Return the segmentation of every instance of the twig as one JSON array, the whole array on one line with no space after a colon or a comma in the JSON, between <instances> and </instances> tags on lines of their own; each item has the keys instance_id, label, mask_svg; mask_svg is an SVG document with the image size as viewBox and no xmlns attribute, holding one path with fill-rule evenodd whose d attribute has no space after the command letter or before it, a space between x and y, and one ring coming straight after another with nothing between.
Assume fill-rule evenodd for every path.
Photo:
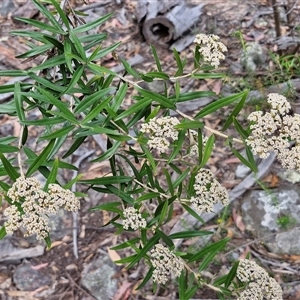
<instances>
[{"instance_id":1,"label":"twig","mask_svg":"<svg viewBox=\"0 0 300 300\"><path fill-rule=\"evenodd\" d=\"M78 258L78 254L77 237L78 229L77 225L78 217L77 213L73 212L72 211L73 225L73 252L75 257ZM86 153L77 160L74 165L75 165L76 168L78 168L82 161L89 157L89 156L95 152L95 150L91 150ZM75 184L71 187L71 191L75 192L76 190L76 183L73 183ZM73 178L75 178L78 174L78 170L74 170L73 173Z\"/></svg>"},{"instance_id":2,"label":"twig","mask_svg":"<svg viewBox=\"0 0 300 300\"><path fill-rule=\"evenodd\" d=\"M92 299L97 299L89 293L78 285L70 275L68 272L65 272L68 278L72 283L74 285L81 291L88 296L94 298Z\"/></svg>"},{"instance_id":3,"label":"twig","mask_svg":"<svg viewBox=\"0 0 300 300\"><path fill-rule=\"evenodd\" d=\"M276 32L276 36L279 37L281 36L280 19L280 16L278 8L278 3L277 5L276 0L272 0L272 5L274 14L275 28Z\"/></svg>"}]
</instances>

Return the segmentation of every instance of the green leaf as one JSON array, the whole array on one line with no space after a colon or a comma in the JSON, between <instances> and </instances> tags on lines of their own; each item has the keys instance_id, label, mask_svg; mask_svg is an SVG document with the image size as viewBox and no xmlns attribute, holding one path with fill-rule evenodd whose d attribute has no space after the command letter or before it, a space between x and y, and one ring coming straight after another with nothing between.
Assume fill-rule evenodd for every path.
<instances>
[{"instance_id":1,"label":"green leaf","mask_svg":"<svg viewBox=\"0 0 300 300\"><path fill-rule=\"evenodd\" d=\"M203 257L207 254L213 252L222 250L230 239L231 238L226 238L222 240L214 243L203 248L195 254L191 256L187 263L189 263L200 260Z\"/></svg>"},{"instance_id":2,"label":"green leaf","mask_svg":"<svg viewBox=\"0 0 300 300\"><path fill-rule=\"evenodd\" d=\"M225 287L227 288L229 287L231 283L234 279L236 275L239 264L239 261L237 261L237 263L236 261L228 274L227 274L225 283Z\"/></svg>"},{"instance_id":3,"label":"green leaf","mask_svg":"<svg viewBox=\"0 0 300 300\"><path fill-rule=\"evenodd\" d=\"M149 192L139 197L135 200L137 203L147 200L154 199L160 196L160 193L156 192Z\"/></svg>"},{"instance_id":4,"label":"green leaf","mask_svg":"<svg viewBox=\"0 0 300 300\"><path fill-rule=\"evenodd\" d=\"M108 20L113 14L114 13L110 13L96 20L83 25L79 26L74 29L73 30L74 33L79 34L77 33L82 33L90 30L99 26Z\"/></svg>"},{"instance_id":5,"label":"green leaf","mask_svg":"<svg viewBox=\"0 0 300 300\"><path fill-rule=\"evenodd\" d=\"M59 161L60 160L56 159L53 164L52 168L48 177L45 184L44 189L46 192L48 189L49 184L54 183L56 182L57 172L58 174Z\"/></svg>"},{"instance_id":6,"label":"green leaf","mask_svg":"<svg viewBox=\"0 0 300 300\"><path fill-rule=\"evenodd\" d=\"M47 162L47 158L53 147L55 142L55 139L54 139L52 140L51 140L41 153L40 155L36 157L36 158L29 168L26 174L27 178L28 177L34 173L46 160Z\"/></svg>"},{"instance_id":7,"label":"green leaf","mask_svg":"<svg viewBox=\"0 0 300 300\"><path fill-rule=\"evenodd\" d=\"M231 147L231 150L234 155L246 166L252 171L256 173L258 171L257 169L257 165L256 167L255 162L253 166L251 162L250 162L242 155L236 150Z\"/></svg>"},{"instance_id":8,"label":"green leaf","mask_svg":"<svg viewBox=\"0 0 300 300\"><path fill-rule=\"evenodd\" d=\"M95 56L94 60L97 60L103 57L117 49L121 44L121 42L118 42L110 46L99 51L97 55Z\"/></svg>"},{"instance_id":9,"label":"green leaf","mask_svg":"<svg viewBox=\"0 0 300 300\"><path fill-rule=\"evenodd\" d=\"M170 249L174 249L175 247L174 243L173 243L172 239L171 239L163 232L156 228L155 232L157 233ZM159 225L158 226L159 228Z\"/></svg>"},{"instance_id":10,"label":"green leaf","mask_svg":"<svg viewBox=\"0 0 300 300\"><path fill-rule=\"evenodd\" d=\"M112 250L121 250L126 248L131 247L136 244L140 242L140 238L133 238L133 239L126 241L116 246L109 248ZM118 203L119 205L121 204L119 203Z\"/></svg>"},{"instance_id":11,"label":"green leaf","mask_svg":"<svg viewBox=\"0 0 300 300\"><path fill-rule=\"evenodd\" d=\"M101 102L101 103L95 106L85 117L82 121L81 123L82 125L87 123L98 116L101 111L106 108L111 100L112 100L113 96L111 96L109 97Z\"/></svg>"},{"instance_id":12,"label":"green leaf","mask_svg":"<svg viewBox=\"0 0 300 300\"><path fill-rule=\"evenodd\" d=\"M211 135L208 139L205 146L203 153L203 155L202 160L200 164L200 168L203 168L206 164L211 155L214 145L215 138L214 135Z\"/></svg>"},{"instance_id":13,"label":"green leaf","mask_svg":"<svg viewBox=\"0 0 300 300\"><path fill-rule=\"evenodd\" d=\"M62 34L62 35L66 34L61 28L52 26L45 23L37 20L20 17L15 17L13 18L19 21L33 26L43 30L57 34ZM13 34L17 34L17 32L13 32Z\"/></svg>"},{"instance_id":14,"label":"green leaf","mask_svg":"<svg viewBox=\"0 0 300 300\"><path fill-rule=\"evenodd\" d=\"M74 71L72 64L72 58L70 56L72 52L72 48L70 40L67 38L64 43L64 56L66 64L70 72L73 73Z\"/></svg>"},{"instance_id":15,"label":"green leaf","mask_svg":"<svg viewBox=\"0 0 300 300\"><path fill-rule=\"evenodd\" d=\"M146 256L148 251L159 241L160 237L158 234L156 234L146 243L139 253L138 253L127 267L127 269L129 269L144 257Z\"/></svg>"},{"instance_id":16,"label":"green leaf","mask_svg":"<svg viewBox=\"0 0 300 300\"><path fill-rule=\"evenodd\" d=\"M138 87L135 87L141 94L142 95L146 98L146 97L151 99L155 102L160 103L163 108L168 108L175 109L175 104L170 100L166 97L160 94L149 91Z\"/></svg>"},{"instance_id":17,"label":"green leaf","mask_svg":"<svg viewBox=\"0 0 300 300\"><path fill-rule=\"evenodd\" d=\"M106 176L106 177L90 179L88 180L80 180L79 183L91 185L108 185L124 183L132 181L132 178L128 176Z\"/></svg>"},{"instance_id":18,"label":"green leaf","mask_svg":"<svg viewBox=\"0 0 300 300\"><path fill-rule=\"evenodd\" d=\"M194 129L203 128L204 126L203 122L202 122L195 120L190 120L192 121L186 120L184 119L181 123L174 126L175 129Z\"/></svg>"},{"instance_id":19,"label":"green leaf","mask_svg":"<svg viewBox=\"0 0 300 300\"><path fill-rule=\"evenodd\" d=\"M111 106L111 109L115 112L117 112L119 108L123 102L124 99L127 93L128 87L128 85L125 81L119 88L114 98L113 102Z\"/></svg>"},{"instance_id":20,"label":"green leaf","mask_svg":"<svg viewBox=\"0 0 300 300\"><path fill-rule=\"evenodd\" d=\"M216 101L208 105L198 113L195 117L196 118L202 118L207 115L212 113L225 106L226 106L239 99L244 96L244 92L243 92L223 98Z\"/></svg>"},{"instance_id":21,"label":"green leaf","mask_svg":"<svg viewBox=\"0 0 300 300\"><path fill-rule=\"evenodd\" d=\"M181 172L183 173L179 175L173 183L173 187L176 188L182 183L184 179L187 179L185 178L189 175L190 171L190 168L188 168L183 172Z\"/></svg>"},{"instance_id":22,"label":"green leaf","mask_svg":"<svg viewBox=\"0 0 300 300\"><path fill-rule=\"evenodd\" d=\"M85 137L81 137L76 139L75 139L74 143L72 145L69 149L63 156L62 158L65 158L69 156L77 150L84 141L87 138Z\"/></svg>"},{"instance_id":23,"label":"green leaf","mask_svg":"<svg viewBox=\"0 0 300 300\"><path fill-rule=\"evenodd\" d=\"M59 23L49 10L44 7L38 0L31 0L38 9L46 18L46 19L50 21L54 27L62 31L58 32L60 34L66 34L62 29L60 24Z\"/></svg>"},{"instance_id":24,"label":"green leaf","mask_svg":"<svg viewBox=\"0 0 300 300\"><path fill-rule=\"evenodd\" d=\"M6 103L1 103L0 108L0 112L3 114L15 114L16 112L16 108L15 101L13 100Z\"/></svg>"},{"instance_id":25,"label":"green leaf","mask_svg":"<svg viewBox=\"0 0 300 300\"><path fill-rule=\"evenodd\" d=\"M50 140L64 136L68 135L75 127L74 125L67 125L69 126L64 126L64 127L49 134L39 137L38 141L39 140Z\"/></svg>"},{"instance_id":26,"label":"green leaf","mask_svg":"<svg viewBox=\"0 0 300 300\"><path fill-rule=\"evenodd\" d=\"M183 239L196 237L201 236L211 235L214 233L210 231L194 231L190 230L192 231L185 231L179 232L169 235L169 238L174 239Z\"/></svg>"},{"instance_id":27,"label":"green leaf","mask_svg":"<svg viewBox=\"0 0 300 300\"><path fill-rule=\"evenodd\" d=\"M175 102L177 103L179 99L180 95L180 85L179 80L176 80L175 85L175 98L176 96L175 100L176 100Z\"/></svg>"},{"instance_id":28,"label":"green leaf","mask_svg":"<svg viewBox=\"0 0 300 300\"><path fill-rule=\"evenodd\" d=\"M52 44L45 44L47 45L43 45L35 47L32 49L20 55L16 56L16 58L28 58L33 57L38 55L43 54L54 47L53 46Z\"/></svg>"},{"instance_id":29,"label":"green leaf","mask_svg":"<svg viewBox=\"0 0 300 300\"><path fill-rule=\"evenodd\" d=\"M120 197L123 201L132 205L134 204L134 199L131 197L130 197L128 193L121 190L112 185L107 185L106 188L116 196Z\"/></svg>"},{"instance_id":30,"label":"green leaf","mask_svg":"<svg viewBox=\"0 0 300 300\"><path fill-rule=\"evenodd\" d=\"M169 99L172 100L176 101L176 103L179 102L183 102L187 101L194 100L204 97L211 97L216 95L214 92L210 91L198 91L196 92L192 92L176 95L170 96Z\"/></svg>"},{"instance_id":31,"label":"green leaf","mask_svg":"<svg viewBox=\"0 0 300 300\"><path fill-rule=\"evenodd\" d=\"M166 168L163 168L163 172L165 176L167 184L168 184L168 188L170 189L168 189L172 197L173 195L174 197L174 189L171 177Z\"/></svg>"},{"instance_id":32,"label":"green leaf","mask_svg":"<svg viewBox=\"0 0 300 300\"><path fill-rule=\"evenodd\" d=\"M69 30L70 30L70 26L69 21L67 17L56 0L50 0L53 5L56 9L61 19L67 28Z\"/></svg>"},{"instance_id":33,"label":"green leaf","mask_svg":"<svg viewBox=\"0 0 300 300\"><path fill-rule=\"evenodd\" d=\"M73 30L71 31L70 32L70 38L71 40L74 44L74 46L76 50L80 56L80 57L83 61L87 62L87 59L85 51L83 47L83 46L78 38L75 34ZM73 53L76 55L77 55L77 53Z\"/></svg>"},{"instance_id":34,"label":"green leaf","mask_svg":"<svg viewBox=\"0 0 300 300\"><path fill-rule=\"evenodd\" d=\"M115 119L115 121L120 120L124 118L140 111L146 106L151 103L152 103L152 99L148 97L145 97L145 98L130 106L130 108L119 114Z\"/></svg>"},{"instance_id":35,"label":"green leaf","mask_svg":"<svg viewBox=\"0 0 300 300\"><path fill-rule=\"evenodd\" d=\"M165 80L169 80L170 77L166 74L162 72L149 72L144 75L146 76L156 78L164 79Z\"/></svg>"},{"instance_id":36,"label":"green leaf","mask_svg":"<svg viewBox=\"0 0 300 300\"><path fill-rule=\"evenodd\" d=\"M0 137L0 143L3 145L7 145L11 143L16 141L18 138L13 136L9 136L7 137Z\"/></svg>"},{"instance_id":37,"label":"green leaf","mask_svg":"<svg viewBox=\"0 0 300 300\"><path fill-rule=\"evenodd\" d=\"M145 275L143 280L140 284L136 289L137 290L138 290L144 287L149 280L151 279L153 272L155 269L152 265L149 270L146 275Z\"/></svg>"},{"instance_id":38,"label":"green leaf","mask_svg":"<svg viewBox=\"0 0 300 300\"><path fill-rule=\"evenodd\" d=\"M97 65L93 63L88 63L87 65L90 70L95 74L102 76L106 76L104 75L109 74L116 76L117 76L117 73L114 72L104 67Z\"/></svg>"},{"instance_id":39,"label":"green leaf","mask_svg":"<svg viewBox=\"0 0 300 300\"><path fill-rule=\"evenodd\" d=\"M47 99L47 100L57 108L58 108L61 114L61 116L72 123L73 123L77 124L78 122L71 111L67 108L66 104L60 100L59 100L52 95L47 91L37 86L37 88Z\"/></svg>"},{"instance_id":40,"label":"green leaf","mask_svg":"<svg viewBox=\"0 0 300 300\"><path fill-rule=\"evenodd\" d=\"M182 146L185 139L185 135L186 131L184 130L183 130L179 131L179 132L177 141L173 142L175 143L175 146L167 162L167 164L170 164L177 155L182 149Z\"/></svg>"},{"instance_id":41,"label":"green leaf","mask_svg":"<svg viewBox=\"0 0 300 300\"><path fill-rule=\"evenodd\" d=\"M159 215L158 227L160 227L163 223L164 225L164 219L165 221L168 210L169 203L168 200L166 200L161 203L163 205L159 205L156 210L155 212L155 216ZM158 212L160 213L157 213Z\"/></svg>"},{"instance_id":42,"label":"green leaf","mask_svg":"<svg viewBox=\"0 0 300 300\"><path fill-rule=\"evenodd\" d=\"M254 157L250 147L247 144L245 147L246 151L246 154L249 162L252 167L252 168L256 174L258 171Z\"/></svg>"},{"instance_id":43,"label":"green leaf","mask_svg":"<svg viewBox=\"0 0 300 300\"><path fill-rule=\"evenodd\" d=\"M80 65L72 75L72 78L68 86L61 94L61 96L62 96L69 93L78 82L79 81L84 70L84 66L82 65Z\"/></svg>"},{"instance_id":44,"label":"green leaf","mask_svg":"<svg viewBox=\"0 0 300 300\"><path fill-rule=\"evenodd\" d=\"M159 58L158 57L156 50L153 45L150 45L151 50L156 63L156 64L158 71L162 73L163 72L162 69Z\"/></svg>"},{"instance_id":45,"label":"green leaf","mask_svg":"<svg viewBox=\"0 0 300 300\"><path fill-rule=\"evenodd\" d=\"M18 152L19 150L19 148L14 146L9 145L5 145L0 143L1 154L2 153L9 153Z\"/></svg>"},{"instance_id":46,"label":"green leaf","mask_svg":"<svg viewBox=\"0 0 300 300\"><path fill-rule=\"evenodd\" d=\"M225 131L232 123L239 113L243 107L248 95L249 91L247 89L242 97L242 98L236 106L228 117L222 129L222 131Z\"/></svg>"},{"instance_id":47,"label":"green leaf","mask_svg":"<svg viewBox=\"0 0 300 300\"><path fill-rule=\"evenodd\" d=\"M1 76L14 77L18 77L27 76L27 71L19 70L6 70L4 71L0 71L0 78ZM19 84L20 86L20 83Z\"/></svg>"},{"instance_id":48,"label":"green leaf","mask_svg":"<svg viewBox=\"0 0 300 300\"><path fill-rule=\"evenodd\" d=\"M0 151L0 158L7 174L14 183L20 176L13 166L10 163Z\"/></svg>"},{"instance_id":49,"label":"green leaf","mask_svg":"<svg viewBox=\"0 0 300 300\"><path fill-rule=\"evenodd\" d=\"M38 65L37 66L30 69L29 70L28 72L33 72L46 69L50 69L56 66L58 66L65 63L65 56L66 55L62 54L53 57L47 60L43 63ZM28 75L30 76L29 73Z\"/></svg>"},{"instance_id":50,"label":"green leaf","mask_svg":"<svg viewBox=\"0 0 300 300\"><path fill-rule=\"evenodd\" d=\"M35 120L25 120L21 122L21 124L26 125L42 126L51 125L59 124L64 122L64 118L60 117L54 117L52 118L46 118Z\"/></svg>"},{"instance_id":51,"label":"green leaf","mask_svg":"<svg viewBox=\"0 0 300 300\"><path fill-rule=\"evenodd\" d=\"M7 235L6 231L5 226L2 226L0 230L0 240L1 240Z\"/></svg>"},{"instance_id":52,"label":"green leaf","mask_svg":"<svg viewBox=\"0 0 300 300\"><path fill-rule=\"evenodd\" d=\"M96 206L88 210L91 211L96 211L101 210L108 211L116 213L120 215L122 215L123 210L119 208L121 205L121 203L119 202L111 202L107 203L104 203Z\"/></svg>"},{"instance_id":53,"label":"green leaf","mask_svg":"<svg viewBox=\"0 0 300 300\"><path fill-rule=\"evenodd\" d=\"M96 159L92 160L92 162L97 162L104 161L109 159L118 151L120 146L123 143L119 141L116 141L111 148L110 148Z\"/></svg>"},{"instance_id":54,"label":"green leaf","mask_svg":"<svg viewBox=\"0 0 300 300\"><path fill-rule=\"evenodd\" d=\"M191 76L191 77L197 79L217 79L226 77L226 74L222 73L196 73Z\"/></svg>"},{"instance_id":55,"label":"green leaf","mask_svg":"<svg viewBox=\"0 0 300 300\"><path fill-rule=\"evenodd\" d=\"M183 64L181 59L176 49L174 47L173 50L174 58L175 58L178 69L174 76L174 77L181 76L183 73Z\"/></svg>"},{"instance_id":56,"label":"green leaf","mask_svg":"<svg viewBox=\"0 0 300 300\"><path fill-rule=\"evenodd\" d=\"M119 59L123 65L125 69L128 73L129 74L133 76L134 78L139 79L140 77L140 76L132 67L128 62L121 57L119 57Z\"/></svg>"},{"instance_id":57,"label":"green leaf","mask_svg":"<svg viewBox=\"0 0 300 300\"><path fill-rule=\"evenodd\" d=\"M190 300L195 294L198 288L197 284L196 286L193 286L187 291L183 300Z\"/></svg>"},{"instance_id":58,"label":"green leaf","mask_svg":"<svg viewBox=\"0 0 300 300\"><path fill-rule=\"evenodd\" d=\"M192 209L188 206L182 203L181 205L183 206L186 211L196 219L199 221L203 224L205 223L203 219Z\"/></svg>"},{"instance_id":59,"label":"green leaf","mask_svg":"<svg viewBox=\"0 0 300 300\"><path fill-rule=\"evenodd\" d=\"M92 94L82 100L77 106L74 111L74 113L78 114L85 111L85 110L89 108L95 103L98 101L100 102L102 97L107 94L115 91L115 88L113 87L109 87L104 89L103 89Z\"/></svg>"},{"instance_id":60,"label":"green leaf","mask_svg":"<svg viewBox=\"0 0 300 300\"><path fill-rule=\"evenodd\" d=\"M233 123L237 132L239 133L241 137L245 140L249 137L249 133L245 130L244 130L242 126L235 117L234 119L233 117Z\"/></svg>"}]
</instances>

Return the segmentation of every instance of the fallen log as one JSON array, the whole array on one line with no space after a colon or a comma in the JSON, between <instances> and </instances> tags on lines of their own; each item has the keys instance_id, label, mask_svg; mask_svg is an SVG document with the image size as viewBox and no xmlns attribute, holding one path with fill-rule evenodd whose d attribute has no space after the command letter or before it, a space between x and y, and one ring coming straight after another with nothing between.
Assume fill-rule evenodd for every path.
<instances>
[{"instance_id":1,"label":"fallen log","mask_svg":"<svg viewBox=\"0 0 300 300\"><path fill-rule=\"evenodd\" d=\"M183 1L178 0L168 1L163 1L139 0L136 8L137 18L142 27L142 32L147 43L156 46L164 48L172 48L173 42L176 42L178 52L184 49L183 47L187 47L186 39L182 44L179 40L185 37L202 14L202 9L205 4L192 5Z\"/></svg>"}]
</instances>

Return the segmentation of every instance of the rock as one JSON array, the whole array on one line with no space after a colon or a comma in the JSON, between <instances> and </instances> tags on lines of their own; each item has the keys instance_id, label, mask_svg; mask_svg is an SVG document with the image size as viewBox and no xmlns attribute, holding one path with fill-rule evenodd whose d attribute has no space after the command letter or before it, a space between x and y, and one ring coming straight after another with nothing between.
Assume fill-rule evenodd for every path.
<instances>
[{"instance_id":1,"label":"rock","mask_svg":"<svg viewBox=\"0 0 300 300\"><path fill-rule=\"evenodd\" d=\"M241 206L242 210L243 221L247 229L252 233L255 238L262 239L270 250L271 251L278 254L299 255L300 253L300 236L297 228L300 223L300 189L292 184L289 189L273 190L269 192L263 191L251 191L244 199ZM286 222L282 222L285 218Z\"/></svg>"},{"instance_id":2,"label":"rock","mask_svg":"<svg viewBox=\"0 0 300 300\"><path fill-rule=\"evenodd\" d=\"M31 264L27 263L18 266L15 271L13 277L14 282L16 286L19 290L30 291L36 290L37 289L43 286L48 286L52 285L52 279L50 274L44 271L42 272L43 269L37 270L38 269L33 269Z\"/></svg>"},{"instance_id":3,"label":"rock","mask_svg":"<svg viewBox=\"0 0 300 300\"><path fill-rule=\"evenodd\" d=\"M82 280L81 281L82 286L88 290L90 294L91 294L98 300L108 299L112 299L118 289L117 285L118 281L112 277L116 272L116 267L114 263L110 259L107 255L100 254L103 255L96 260L86 265L81 275Z\"/></svg>"},{"instance_id":4,"label":"rock","mask_svg":"<svg viewBox=\"0 0 300 300\"><path fill-rule=\"evenodd\" d=\"M3 1L0 6L0 16L7 17L9 13L11 13L15 10L15 6L13 2L14 1Z\"/></svg>"},{"instance_id":5,"label":"rock","mask_svg":"<svg viewBox=\"0 0 300 300\"><path fill-rule=\"evenodd\" d=\"M300 182L300 173L294 170L287 170L283 172L279 172L278 175L280 178L294 184Z\"/></svg>"},{"instance_id":6,"label":"rock","mask_svg":"<svg viewBox=\"0 0 300 300\"><path fill-rule=\"evenodd\" d=\"M244 49L241 58L241 63L244 68L248 71L254 71L258 68L257 67L261 66L265 63L266 59L266 57L261 46L258 43L254 42L247 44L246 49Z\"/></svg>"},{"instance_id":7,"label":"rock","mask_svg":"<svg viewBox=\"0 0 300 300\"><path fill-rule=\"evenodd\" d=\"M11 263L18 262L18 260L26 258L36 257L40 256L44 254L44 246L40 245L38 245L34 247L23 249L25 248L18 248L13 245L10 237L6 237L2 240L0 240L0 262Z\"/></svg>"}]
</instances>

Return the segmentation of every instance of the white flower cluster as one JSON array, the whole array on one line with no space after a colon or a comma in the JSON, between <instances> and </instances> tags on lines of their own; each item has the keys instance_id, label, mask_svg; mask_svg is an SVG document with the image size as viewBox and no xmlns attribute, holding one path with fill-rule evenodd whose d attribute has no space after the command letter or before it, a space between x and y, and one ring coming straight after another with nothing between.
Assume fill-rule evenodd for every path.
<instances>
[{"instance_id":1,"label":"white flower cluster","mask_svg":"<svg viewBox=\"0 0 300 300\"><path fill-rule=\"evenodd\" d=\"M204 61L208 62L213 66L218 67L220 63L220 60L224 60L226 56L222 53L227 51L227 47L221 42L219 40L221 39L216 35L197 34L195 40L194 38L194 43L195 43L200 47L199 50L200 53L203 57Z\"/></svg>"},{"instance_id":2,"label":"white flower cluster","mask_svg":"<svg viewBox=\"0 0 300 300\"><path fill-rule=\"evenodd\" d=\"M141 124L141 132L147 133L149 136L148 146L152 148L157 149L160 153L164 153L169 149L170 143L170 138L173 142L178 139L178 131L173 127L181 122L175 117L171 117L167 116L165 117L156 118L151 119L148 123Z\"/></svg>"},{"instance_id":3,"label":"white flower cluster","mask_svg":"<svg viewBox=\"0 0 300 300\"><path fill-rule=\"evenodd\" d=\"M262 299L273 300L282 300L282 290L280 286L274 278L270 277L266 271L254 262L246 259L240 261L237 271L237 277L240 281L245 283L249 283L247 287L240 295L238 300L259 299L264 300Z\"/></svg>"},{"instance_id":4,"label":"white flower cluster","mask_svg":"<svg viewBox=\"0 0 300 300\"><path fill-rule=\"evenodd\" d=\"M191 203L193 208L199 213L204 211L208 213L213 212L213 205L221 201L223 205L227 205L229 201L229 197L226 188L222 187L219 182L215 179L213 174L210 170L206 169L201 169L199 173L195 176L195 182L193 186L195 191L196 196L191 198Z\"/></svg>"},{"instance_id":5,"label":"white flower cluster","mask_svg":"<svg viewBox=\"0 0 300 300\"><path fill-rule=\"evenodd\" d=\"M129 207L124 210L123 214L125 218L123 221L123 227L126 231L127 230L130 228L134 229L132 230L137 230L140 228L145 228L146 226L146 221L142 216L135 208L131 207Z\"/></svg>"},{"instance_id":6,"label":"white flower cluster","mask_svg":"<svg viewBox=\"0 0 300 300\"><path fill-rule=\"evenodd\" d=\"M155 269L153 272L152 277L155 282L164 284L168 281L168 277L172 272L177 277L179 277L184 267L183 261L167 248L160 244L156 244L154 248L150 251L151 263Z\"/></svg>"},{"instance_id":7,"label":"white flower cluster","mask_svg":"<svg viewBox=\"0 0 300 300\"><path fill-rule=\"evenodd\" d=\"M38 239L46 238L50 229L48 225L48 214L56 214L61 207L70 211L77 212L80 207L80 202L72 192L64 189L57 184L49 184L49 189L48 193L42 190L42 184L35 178L29 178L19 177L8 191L7 196L11 199L13 204L4 211L5 216L9 218L4 224L7 234L11 234L22 226L26 228L25 236L36 234ZM18 210L18 205L22 209Z\"/></svg>"},{"instance_id":8,"label":"white flower cluster","mask_svg":"<svg viewBox=\"0 0 300 300\"><path fill-rule=\"evenodd\" d=\"M300 114L288 115L291 109L290 103L287 101L286 97L276 93L272 93L268 95L268 102L271 107L270 112L263 113L262 111L257 111L250 114L248 119L254 123L249 127L252 131L246 142L252 149L254 154L258 154L262 158L268 157L270 151L274 151L277 155L278 159L284 168L300 170ZM292 148L290 142L294 142L296 144Z\"/></svg>"}]
</instances>

